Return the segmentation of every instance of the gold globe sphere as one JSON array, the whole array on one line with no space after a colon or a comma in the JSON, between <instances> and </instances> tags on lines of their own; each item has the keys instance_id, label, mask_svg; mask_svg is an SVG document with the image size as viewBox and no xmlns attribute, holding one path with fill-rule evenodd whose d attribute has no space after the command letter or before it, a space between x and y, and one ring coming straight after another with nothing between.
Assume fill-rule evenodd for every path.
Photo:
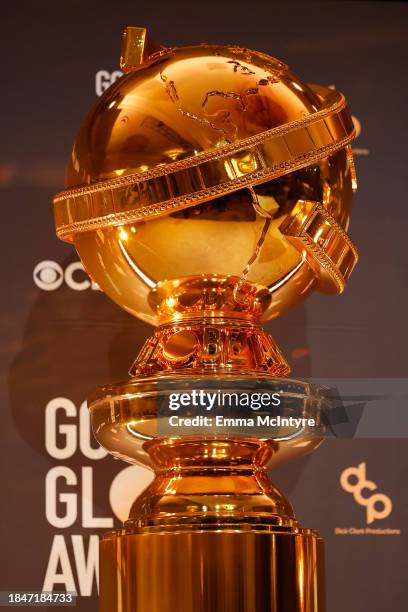
<instances>
[{"instance_id":1,"label":"gold globe sphere","mask_svg":"<svg viewBox=\"0 0 408 612\"><path fill-rule=\"evenodd\" d=\"M270 294L262 313L263 321L275 317L306 296L313 287L331 291L330 284L321 283L305 253L282 232L282 222L298 202L311 201L320 204L342 229L348 226L354 173L349 143L355 133L343 97L336 91L303 83L280 61L265 54L230 46L201 45L159 51L142 60L140 67L128 66L129 71L101 96L78 131L67 173L66 190L55 198L56 221L60 237L73 241L88 273L106 294L131 314L157 325L159 301L152 296L165 283L181 282L186 292L189 278L242 278Z\"/></svg>"}]
</instances>

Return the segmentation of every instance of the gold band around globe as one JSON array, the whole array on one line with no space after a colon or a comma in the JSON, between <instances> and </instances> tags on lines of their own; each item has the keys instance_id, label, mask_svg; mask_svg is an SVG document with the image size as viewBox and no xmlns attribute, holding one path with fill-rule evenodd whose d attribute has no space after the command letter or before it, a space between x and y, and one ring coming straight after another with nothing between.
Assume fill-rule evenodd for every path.
<instances>
[{"instance_id":1,"label":"gold band around globe","mask_svg":"<svg viewBox=\"0 0 408 612\"><path fill-rule=\"evenodd\" d=\"M279 229L291 243L303 254L304 258L313 270L318 278L318 287L321 292L328 293L341 293L344 289L347 281L358 260L358 254L355 246L348 235L323 206L318 202L299 200L281 224Z\"/></svg>"},{"instance_id":2,"label":"gold band around globe","mask_svg":"<svg viewBox=\"0 0 408 612\"><path fill-rule=\"evenodd\" d=\"M105 227L135 222L198 204L249 186L263 182L302 168L330 155L348 145L355 137L355 129L343 95L335 90L326 89L327 95L325 108L300 120L277 127L240 141L198 154L189 158L142 172L113 178L59 193L54 199L54 211L58 237L71 242L75 234Z\"/></svg>"}]
</instances>

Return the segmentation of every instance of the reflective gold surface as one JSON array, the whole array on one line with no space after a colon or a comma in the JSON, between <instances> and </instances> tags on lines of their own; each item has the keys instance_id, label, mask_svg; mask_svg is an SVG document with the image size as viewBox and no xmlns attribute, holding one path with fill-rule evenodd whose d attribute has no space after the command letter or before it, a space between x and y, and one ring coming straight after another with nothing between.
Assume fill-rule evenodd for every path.
<instances>
[{"instance_id":1,"label":"reflective gold surface","mask_svg":"<svg viewBox=\"0 0 408 612\"><path fill-rule=\"evenodd\" d=\"M179 372L162 373L161 377L135 377L129 381L98 388L88 398L93 430L97 441L114 456L130 463L139 463L155 470L159 476L167 471L171 482L165 489L173 496L184 487L179 477L186 474L185 468L195 469L197 486L196 491L201 492L210 483L214 493L221 494L222 490L217 486L225 487L228 478L235 476L234 470L240 467L244 469L241 475L256 477L257 486L256 495L275 491L266 475L265 470L282 462L308 454L321 444L322 438L317 435L320 429L304 428L301 432L285 427L275 428L275 439L253 437L249 439L208 435L165 438L160 433L167 418L159 413L158 407L166 392L166 376L173 381L182 382L185 374ZM305 418L314 417L319 425L320 411L314 391L309 384L291 380L286 386L287 379L280 379L283 388L290 387L290 382L296 383L296 393L304 398L302 414ZM232 478L230 492L239 493L241 484L247 481L242 478ZM258 374L258 378L269 379L268 373ZM207 505L217 501L207 498ZM149 491L156 491L154 483ZM234 382L239 383L235 373ZM217 467L220 471L214 472Z\"/></svg>"},{"instance_id":2,"label":"reflective gold surface","mask_svg":"<svg viewBox=\"0 0 408 612\"><path fill-rule=\"evenodd\" d=\"M287 238L302 254L304 258L314 270L318 278L318 286L321 291L329 293L339 293L343 291L347 281L358 260L358 256L356 248L344 230L334 219L323 206L316 202L299 200L280 226L280 230Z\"/></svg>"},{"instance_id":3,"label":"reflective gold surface","mask_svg":"<svg viewBox=\"0 0 408 612\"><path fill-rule=\"evenodd\" d=\"M259 326L300 302L314 289L328 293L341 293L357 260L357 251L347 233L356 176L350 143L356 133L343 94L329 88L302 83L280 60L259 52L233 46L205 45L168 49L151 43L145 28L128 27L124 35L120 65L126 74L105 92L90 111L77 134L67 173L66 189L53 198L58 237L73 242L87 271L103 291L130 314L158 326L130 368L131 380L98 388L88 400L95 437L114 457L153 468L156 479L134 503L124 528L107 534L101 545L101 612L109 612L259 612L324 612L322 543L315 532L300 527L286 498L268 479L269 467L314 450L323 440L306 426L296 432L285 426L275 435L239 437L217 433L163 435L160 403L175 385L198 385L205 380L214 387L221 378L244 388L255 381L279 384L283 394L300 399L304 416L317 416L319 427L323 399L306 383L282 378L291 370L273 339Z\"/></svg>"},{"instance_id":4,"label":"reflective gold surface","mask_svg":"<svg viewBox=\"0 0 408 612\"><path fill-rule=\"evenodd\" d=\"M76 234L73 241L88 272L105 293L132 314L156 325L159 319L157 311L149 297L159 284L172 279L183 279L193 276L234 275L239 277L254 251L264 224L264 219L254 207L253 197L249 190L242 190L219 199L151 220ZM269 307L263 315L263 320L275 317L306 296L316 276L311 270L302 271L297 276L297 282L292 278L298 266L309 267L301 263L301 256L280 231L282 221L300 198L320 202L343 227L347 227L351 209L352 183L351 169L346 151L343 150L317 164L255 187L258 203L267 210L272 219L258 258L254 261L248 275L248 280L267 289L272 297Z\"/></svg>"},{"instance_id":5,"label":"reflective gold surface","mask_svg":"<svg viewBox=\"0 0 408 612\"><path fill-rule=\"evenodd\" d=\"M82 125L76 139L67 173L66 191L54 197L57 230L60 237L71 240L79 232L136 221L188 207L279 176L314 163L345 147L354 137L355 131L343 96L335 90L303 83L280 61L265 54L236 47L205 45L161 50L149 55L146 45L147 32L142 28L128 28L125 34L122 61L128 74L114 84L98 101Z\"/></svg>"},{"instance_id":6,"label":"reflective gold surface","mask_svg":"<svg viewBox=\"0 0 408 612\"><path fill-rule=\"evenodd\" d=\"M101 612L144 610L147 605L154 612L169 612L176 606L180 612L321 612L325 611L323 544L316 532L301 527L294 516L292 506L280 491L270 483L266 469L278 461L313 450L322 441L312 435L286 440L287 432L282 431L282 441L238 438L205 438L163 439L157 436L156 403L153 398L155 383L145 383L107 389L91 399L92 422L98 440L117 457L154 467L156 479L135 501L123 528L106 534L100 548Z\"/></svg>"},{"instance_id":7,"label":"reflective gold surface","mask_svg":"<svg viewBox=\"0 0 408 612\"><path fill-rule=\"evenodd\" d=\"M323 543L315 533L307 530L287 530L271 529L265 532L245 530L224 530L221 537L219 531L146 533L116 532L107 535L101 543L101 562L100 580L104 587L104 596L101 600L100 612L122 611L176 612L325 612Z\"/></svg>"},{"instance_id":8,"label":"reflective gold surface","mask_svg":"<svg viewBox=\"0 0 408 612\"><path fill-rule=\"evenodd\" d=\"M157 45L150 39L149 34L146 28L129 26L125 30L123 34L121 57L120 58L120 68L125 74L136 69L152 54L161 50L162 48Z\"/></svg>"},{"instance_id":9,"label":"reflective gold surface","mask_svg":"<svg viewBox=\"0 0 408 612\"><path fill-rule=\"evenodd\" d=\"M336 92L331 92L326 102L309 87L288 71L285 64L265 54L234 47L201 45L190 47L168 49L145 61L143 66L120 79L100 98L82 125L77 136L67 174L66 187L72 188L135 173L143 172L182 160L191 159L191 165L196 165L203 159L197 156L204 152L220 154L226 151L220 148L229 144L228 152L237 150L237 142L261 134L263 141L268 130L307 118L337 100Z\"/></svg>"},{"instance_id":10,"label":"reflective gold surface","mask_svg":"<svg viewBox=\"0 0 408 612\"><path fill-rule=\"evenodd\" d=\"M206 324L201 321L181 322L160 326L152 337L147 340L129 372L133 376L155 376L176 374L197 375L244 375L248 377L266 374L277 377L289 375L290 368L273 339L260 326L233 319L219 319L216 323L212 321Z\"/></svg>"}]
</instances>

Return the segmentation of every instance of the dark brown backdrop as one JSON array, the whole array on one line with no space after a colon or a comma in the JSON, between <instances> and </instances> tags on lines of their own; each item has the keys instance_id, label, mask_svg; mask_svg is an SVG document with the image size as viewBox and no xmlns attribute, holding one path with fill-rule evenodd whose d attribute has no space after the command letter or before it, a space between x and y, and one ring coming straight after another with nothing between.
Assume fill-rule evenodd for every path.
<instances>
[{"instance_id":1,"label":"dark brown backdrop","mask_svg":"<svg viewBox=\"0 0 408 612\"><path fill-rule=\"evenodd\" d=\"M79 492L82 466L92 467L94 515L113 517L108 494L113 477L125 467L108 457L95 461L77 451L67 459L52 458L45 447L44 407L56 397L68 398L78 409L90 388L122 377L151 329L122 312L101 293L88 287L84 273L69 266L78 259L71 248L55 239L51 205L52 195L62 187L64 168L78 123L96 98L95 78L117 70L122 28L127 25L148 25L155 39L167 45L201 42L235 43L265 51L283 59L302 79L335 85L346 94L362 131L355 144L359 185L350 232L358 246L362 257L345 293L336 299L315 294L303 305L269 327L292 362L296 376L333 377L407 377L407 290L406 130L408 6L402 3L368 2L283 3L206 0L202 2L85 1L13 2L2 8L1 58L2 64L0 187L2 216L2 330L1 357L2 387L1 448L2 452L1 555L0 590L41 589L55 535L62 537L77 589L79 553L74 553L72 535L83 536L85 551L91 536L104 530L83 525L82 512L70 527L53 527L46 518L45 477L55 465L70 468L78 479L78 487L58 482L59 493ZM326 539L329 612L405 610L408 593L406 578L407 538L407 441L396 437L392 439L366 439L329 441L310 457L276 470L275 481L289 495L303 524L317 528ZM366 462L367 477L392 500L393 510L387 518L375 521L371 527L401 529L400 535L335 535L337 527L366 528L366 511L338 483L343 469ZM92 596L78 599L77 611L97 609L95 584ZM59 412L61 423L76 424L78 419ZM64 504L58 503L58 513L64 515Z\"/></svg>"}]
</instances>

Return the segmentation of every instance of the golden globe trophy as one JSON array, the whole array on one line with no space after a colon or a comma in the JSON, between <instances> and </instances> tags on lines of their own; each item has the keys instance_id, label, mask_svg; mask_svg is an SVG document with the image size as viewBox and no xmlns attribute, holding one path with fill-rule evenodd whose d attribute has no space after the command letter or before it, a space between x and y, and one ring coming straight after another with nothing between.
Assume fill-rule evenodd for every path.
<instances>
[{"instance_id":1,"label":"golden globe trophy","mask_svg":"<svg viewBox=\"0 0 408 612\"><path fill-rule=\"evenodd\" d=\"M121 65L124 75L99 98L79 130L70 158L65 190L54 198L57 233L61 239L73 242L87 271L102 290L128 312L158 327L131 366L129 381L99 388L88 398L94 432L99 442L117 458L152 467L156 479L134 503L125 525L103 537L100 550L100 612L307 612L324 610L322 543L316 532L300 526L286 497L269 482L267 470L275 462L313 450L322 440L306 426L298 430L278 426L270 435L197 427L173 433L163 425L170 422L160 407L170 397L199 396L200 390L275 390L286 400L297 399L303 415L320 417L319 389L304 382L287 379L289 367L272 337L260 327L303 299L313 290L340 294L357 259L356 249L346 233L356 181L350 144L355 134L344 96L334 89L302 83L282 62L264 53L234 46L202 45L177 48L161 48L150 41L144 28L128 27L124 35ZM186 410L192 418L200 409Z\"/></svg>"}]
</instances>

